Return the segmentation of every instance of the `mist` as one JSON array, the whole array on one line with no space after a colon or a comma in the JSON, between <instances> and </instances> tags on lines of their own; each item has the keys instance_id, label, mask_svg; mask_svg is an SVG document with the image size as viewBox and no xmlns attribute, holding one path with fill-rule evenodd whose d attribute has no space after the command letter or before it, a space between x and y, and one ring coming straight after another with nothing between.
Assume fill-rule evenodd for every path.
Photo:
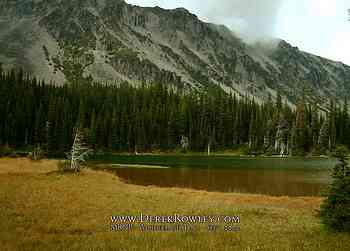
<instances>
[{"instance_id":1,"label":"mist","mask_svg":"<svg viewBox=\"0 0 350 251\"><path fill-rule=\"evenodd\" d=\"M201 9L201 16L202 16L209 21L220 24L225 24L229 26L229 28L239 35L242 39L249 43L254 43L260 41L265 41L275 37L275 28L280 8L283 0L224 0L217 1L207 0L196 1Z\"/></svg>"},{"instance_id":2,"label":"mist","mask_svg":"<svg viewBox=\"0 0 350 251\"><path fill-rule=\"evenodd\" d=\"M170 8L183 7L195 14L204 21L219 24L225 24L246 42L251 43L259 42L268 40L271 38L276 37L275 30L280 7L284 0L179 0L175 1L171 0L127 0L127 2L137 4L144 6L154 6L158 5L164 8Z\"/></svg>"}]
</instances>

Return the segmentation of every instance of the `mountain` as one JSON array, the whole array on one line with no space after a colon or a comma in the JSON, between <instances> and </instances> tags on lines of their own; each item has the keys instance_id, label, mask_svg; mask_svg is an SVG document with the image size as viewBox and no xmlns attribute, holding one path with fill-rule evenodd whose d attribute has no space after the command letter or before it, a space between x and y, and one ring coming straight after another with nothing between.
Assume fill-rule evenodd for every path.
<instances>
[{"instance_id":1,"label":"mountain","mask_svg":"<svg viewBox=\"0 0 350 251\"><path fill-rule=\"evenodd\" d=\"M226 91L235 93L241 96L249 95L260 101L267 100L269 96L276 97L277 90L293 104L304 92L310 100L315 100L321 104L326 104L329 98L344 100L350 95L350 66L323 58L304 52L282 40L251 45L245 43L229 29L224 26L202 22L193 14L182 8L167 10L158 7L146 8L130 5L121 0L2 0L0 4L0 61L5 69L13 67L22 67L25 71L56 84L77 81L94 81L114 83L127 81L135 85L158 82L165 83L178 88L200 89L207 86L218 85Z\"/></svg>"}]
</instances>

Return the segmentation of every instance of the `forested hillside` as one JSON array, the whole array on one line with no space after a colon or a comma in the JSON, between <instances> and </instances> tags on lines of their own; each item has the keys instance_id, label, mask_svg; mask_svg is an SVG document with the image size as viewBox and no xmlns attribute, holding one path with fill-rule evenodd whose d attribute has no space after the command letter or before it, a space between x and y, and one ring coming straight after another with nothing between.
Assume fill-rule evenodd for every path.
<instances>
[{"instance_id":1,"label":"forested hillside","mask_svg":"<svg viewBox=\"0 0 350 251\"><path fill-rule=\"evenodd\" d=\"M15 148L41 145L50 155L60 155L69 150L72 143L74 128L83 128L89 143L94 149L107 149L115 151L142 151L179 149L181 138L185 137L189 138L189 149L196 151L205 151L208 145L215 149L231 149L244 146L248 153L270 153L300 155L326 153L333 149L337 143L350 146L350 121L347 109L332 104L330 112L323 116L318 111L316 104L307 104L301 99L295 112L283 103L281 95L276 101L260 105L248 99L239 99L224 92L219 88L206 90L205 92L179 93L163 85L152 85L135 88L126 83L116 86L104 86L99 84L52 86L25 76L22 71L0 72L0 112L1 116L0 127L0 144Z\"/></svg>"}]
</instances>

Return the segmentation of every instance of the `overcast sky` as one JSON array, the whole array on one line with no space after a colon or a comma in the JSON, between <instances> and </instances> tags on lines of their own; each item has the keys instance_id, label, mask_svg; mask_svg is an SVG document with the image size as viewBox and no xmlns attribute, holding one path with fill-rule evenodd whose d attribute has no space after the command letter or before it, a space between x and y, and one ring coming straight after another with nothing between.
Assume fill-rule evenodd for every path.
<instances>
[{"instance_id":1,"label":"overcast sky","mask_svg":"<svg viewBox=\"0 0 350 251\"><path fill-rule=\"evenodd\" d=\"M248 41L255 41L262 38L275 37L284 39L300 49L312 53L335 60L344 62L350 66L350 23L348 15L348 9L350 9L350 0L176 0L126 0L126 2L136 5L143 6L158 6L169 9L180 7L184 7L198 16L201 20L220 24L224 24L233 30L240 33Z\"/></svg>"}]
</instances>

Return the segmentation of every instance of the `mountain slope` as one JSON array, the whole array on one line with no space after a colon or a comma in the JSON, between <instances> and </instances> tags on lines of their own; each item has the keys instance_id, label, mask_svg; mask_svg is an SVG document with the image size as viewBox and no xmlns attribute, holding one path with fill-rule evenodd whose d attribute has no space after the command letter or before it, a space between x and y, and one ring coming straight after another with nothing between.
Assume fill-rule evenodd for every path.
<instances>
[{"instance_id":1,"label":"mountain slope","mask_svg":"<svg viewBox=\"0 0 350 251\"><path fill-rule=\"evenodd\" d=\"M303 52L283 41L277 40L270 44L247 45L226 27L202 22L196 16L181 8L173 10L165 10L158 7L152 8L144 8L130 5L121 0L7 0L0 2L0 60L6 68L15 67L23 67L26 71L59 85L65 81L86 81L119 82L126 81L136 85L143 83L161 82L179 87L198 88L209 85L219 85L227 91L242 95L250 95L261 101L267 99L270 95L275 96L277 89L294 104L304 91L310 98L326 104L327 98L344 99L350 95L350 67L340 63L332 61Z\"/></svg>"}]
</instances>

